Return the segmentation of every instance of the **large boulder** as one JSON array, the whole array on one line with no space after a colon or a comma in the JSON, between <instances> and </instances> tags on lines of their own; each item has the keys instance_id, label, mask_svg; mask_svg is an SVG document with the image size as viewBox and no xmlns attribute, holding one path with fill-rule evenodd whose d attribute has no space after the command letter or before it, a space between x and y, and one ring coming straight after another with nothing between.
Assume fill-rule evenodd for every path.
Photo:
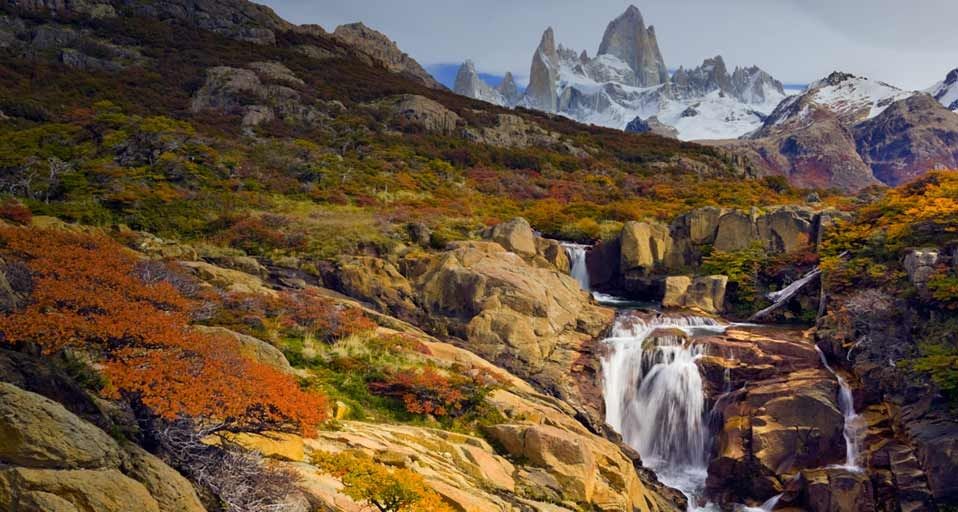
<instances>
[{"instance_id":1,"label":"large boulder","mask_svg":"<svg viewBox=\"0 0 958 512\"><path fill-rule=\"evenodd\" d=\"M670 276L665 279L665 291L661 306L670 307L696 309L709 313L718 313L724 310L724 304L728 277L721 275L712 275L692 278L687 276Z\"/></svg>"},{"instance_id":2,"label":"large boulder","mask_svg":"<svg viewBox=\"0 0 958 512\"><path fill-rule=\"evenodd\" d=\"M123 468L128 476L143 484L158 505L160 512L206 512L191 483L176 471L164 463L158 458L137 445L131 443L125 446L126 460Z\"/></svg>"},{"instance_id":3,"label":"large boulder","mask_svg":"<svg viewBox=\"0 0 958 512\"><path fill-rule=\"evenodd\" d=\"M0 510L74 512L146 511L169 512L201 512L205 511L190 482L156 457L134 444L122 446L102 430L78 417L58 403L38 394L21 389L11 384L0 382ZM26 380L30 384L44 390L32 380ZM57 374L40 372L40 377Z\"/></svg>"},{"instance_id":4,"label":"large boulder","mask_svg":"<svg viewBox=\"0 0 958 512\"><path fill-rule=\"evenodd\" d=\"M534 256L537 252L536 237L529 222L523 218L519 217L510 221L496 225L490 229L486 237L498 243L508 250L523 256Z\"/></svg>"},{"instance_id":5,"label":"large boulder","mask_svg":"<svg viewBox=\"0 0 958 512\"><path fill-rule=\"evenodd\" d=\"M570 272L571 268L571 263L568 255L564 247L556 240L539 237L535 237L536 253L549 265L557 269L562 272Z\"/></svg>"},{"instance_id":6,"label":"large boulder","mask_svg":"<svg viewBox=\"0 0 958 512\"><path fill-rule=\"evenodd\" d=\"M13 511L96 512L127 512L134 510L141 512L162 512L157 502L143 485L114 469L92 470L65 470L18 468L0 469L0 509Z\"/></svg>"},{"instance_id":7,"label":"large boulder","mask_svg":"<svg viewBox=\"0 0 958 512\"><path fill-rule=\"evenodd\" d=\"M714 249L727 252L741 250L749 247L756 238L756 230L752 217L742 212L737 211L733 211L721 216L718 222L718 226L714 242Z\"/></svg>"},{"instance_id":8,"label":"large boulder","mask_svg":"<svg viewBox=\"0 0 958 512\"><path fill-rule=\"evenodd\" d=\"M593 305L574 279L564 272L532 265L518 255L493 242L462 242L453 244L450 250L439 255L408 263L408 275L419 295L419 303L429 313L432 331L460 337L468 348L488 360L498 364L580 406L591 407L597 419L602 396L596 385L597 366L591 352L594 341L612 321L612 310Z\"/></svg>"},{"instance_id":9,"label":"large boulder","mask_svg":"<svg viewBox=\"0 0 958 512\"><path fill-rule=\"evenodd\" d=\"M447 134L451 134L458 129L461 119L459 115L434 100L418 95L405 94L388 98L382 101L382 105L393 114L394 118L402 121L421 124L427 131Z\"/></svg>"},{"instance_id":10,"label":"large boulder","mask_svg":"<svg viewBox=\"0 0 958 512\"><path fill-rule=\"evenodd\" d=\"M21 389L9 383L0 383L0 463L35 468L64 469L115 467L120 463L120 451L115 441L100 429L82 420L67 410L62 405L44 397Z\"/></svg>"},{"instance_id":11,"label":"large boulder","mask_svg":"<svg viewBox=\"0 0 958 512\"><path fill-rule=\"evenodd\" d=\"M637 270L648 272L665 261L672 247L672 238L667 227L659 224L631 221L624 224L621 235L620 259L620 269L622 273Z\"/></svg>"},{"instance_id":12,"label":"large boulder","mask_svg":"<svg viewBox=\"0 0 958 512\"><path fill-rule=\"evenodd\" d=\"M323 272L323 278L325 283L345 294L374 306L379 310L403 319L413 319L418 314L417 307L414 301L415 295L409 282L392 263L379 258L368 256L343 256Z\"/></svg>"},{"instance_id":13,"label":"large boulder","mask_svg":"<svg viewBox=\"0 0 958 512\"><path fill-rule=\"evenodd\" d=\"M758 235L766 249L775 253L793 253L808 247L814 240L816 216L811 210L801 207L787 206L772 209L764 215L757 217L756 222Z\"/></svg>"}]
</instances>

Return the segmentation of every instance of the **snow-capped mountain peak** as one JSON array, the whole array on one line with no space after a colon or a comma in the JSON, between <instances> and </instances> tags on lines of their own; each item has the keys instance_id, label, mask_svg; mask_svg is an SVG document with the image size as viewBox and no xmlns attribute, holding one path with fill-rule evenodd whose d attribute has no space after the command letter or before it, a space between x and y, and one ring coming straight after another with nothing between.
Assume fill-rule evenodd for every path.
<instances>
[{"instance_id":1,"label":"snow-capped mountain peak","mask_svg":"<svg viewBox=\"0 0 958 512\"><path fill-rule=\"evenodd\" d=\"M810 96L811 101L832 111L846 124L852 124L878 116L890 105L896 101L912 96L917 93L910 91L905 91L896 87L883 82L836 71L823 79L812 83L805 94Z\"/></svg>"},{"instance_id":2,"label":"snow-capped mountain peak","mask_svg":"<svg viewBox=\"0 0 958 512\"><path fill-rule=\"evenodd\" d=\"M883 82L842 72L836 71L826 77L811 83L804 92L787 98L776 106L760 129L748 134L749 139L767 136L772 133L799 128L813 123L822 116L832 116L843 126L850 127L856 124L879 116L884 110L897 101L911 97L919 93L903 90Z\"/></svg>"},{"instance_id":3,"label":"snow-capped mountain peak","mask_svg":"<svg viewBox=\"0 0 958 512\"><path fill-rule=\"evenodd\" d=\"M456 87L456 92L510 106L518 105L564 115L582 122L623 129L629 125L646 126L650 117L658 117L654 122L674 127L679 139L736 138L761 126L764 119L785 96L782 84L757 67L738 67L730 74L721 55L706 60L699 66L691 69L681 68L673 75L669 76L652 27L646 25L638 9L631 5L624 13L608 24L595 57L590 58L587 52L574 50L556 43L556 35L551 27L545 31L532 59L529 85L521 99L497 98L481 87ZM660 133L671 133L663 128Z\"/></svg>"},{"instance_id":4,"label":"snow-capped mountain peak","mask_svg":"<svg viewBox=\"0 0 958 512\"><path fill-rule=\"evenodd\" d=\"M938 83L925 91L930 94L943 105L954 112L958 113L958 67L949 72L944 80Z\"/></svg>"}]
</instances>

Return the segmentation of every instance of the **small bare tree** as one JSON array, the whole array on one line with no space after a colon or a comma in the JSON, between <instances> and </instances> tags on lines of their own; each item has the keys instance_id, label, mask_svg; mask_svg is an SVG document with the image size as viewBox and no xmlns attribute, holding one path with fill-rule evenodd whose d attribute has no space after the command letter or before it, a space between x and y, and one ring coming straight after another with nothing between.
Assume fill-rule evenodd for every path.
<instances>
[{"instance_id":1,"label":"small bare tree","mask_svg":"<svg viewBox=\"0 0 958 512\"><path fill-rule=\"evenodd\" d=\"M200 427L187 419L159 425L154 434L161 448L170 459L172 465L188 476L196 485L207 490L221 502L226 512L285 512L295 510L287 498L295 491L298 478L293 472L272 466L258 454L235 445L221 437L218 445L203 441L227 429L225 423Z\"/></svg>"}]
</instances>

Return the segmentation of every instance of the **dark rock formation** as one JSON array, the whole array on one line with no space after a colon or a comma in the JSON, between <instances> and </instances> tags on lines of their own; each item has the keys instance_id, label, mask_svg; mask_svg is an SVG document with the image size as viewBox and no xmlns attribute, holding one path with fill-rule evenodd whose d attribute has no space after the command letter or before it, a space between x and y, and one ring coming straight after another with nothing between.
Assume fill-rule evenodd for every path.
<instances>
[{"instance_id":1,"label":"dark rock formation","mask_svg":"<svg viewBox=\"0 0 958 512\"><path fill-rule=\"evenodd\" d=\"M958 116L927 95L920 94L892 104L879 115L856 126L853 130L858 152L866 164L870 166L876 177L884 183L893 186L906 182L934 168L958 168Z\"/></svg>"},{"instance_id":2,"label":"dark rock formation","mask_svg":"<svg viewBox=\"0 0 958 512\"><path fill-rule=\"evenodd\" d=\"M672 138L677 138L678 132L675 128L660 122L656 116L652 116L644 120L638 116L626 126L625 131L633 133L651 133L662 136Z\"/></svg>"}]
</instances>

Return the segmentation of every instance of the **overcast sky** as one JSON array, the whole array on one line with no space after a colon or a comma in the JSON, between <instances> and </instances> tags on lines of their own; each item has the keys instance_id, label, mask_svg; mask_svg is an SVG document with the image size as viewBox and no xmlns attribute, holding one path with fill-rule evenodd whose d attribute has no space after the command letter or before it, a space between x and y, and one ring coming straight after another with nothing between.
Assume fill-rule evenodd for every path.
<instances>
[{"instance_id":1,"label":"overcast sky","mask_svg":"<svg viewBox=\"0 0 958 512\"><path fill-rule=\"evenodd\" d=\"M546 26L555 28L557 42L594 56L607 23L635 2L647 23L655 26L661 50L668 68L698 65L704 58L721 53L729 66L757 64L785 83L808 83L837 69L878 79L909 89L923 89L944 78L948 70L958 67L958 0L647 0L639 1L599 0L495 0L475 1L453 0L257 0L274 8L283 17L295 23L317 23L330 30L343 23L360 21L386 34L424 66L474 60L479 71L494 74L511 71L518 77L527 77L532 54Z\"/></svg>"}]
</instances>

